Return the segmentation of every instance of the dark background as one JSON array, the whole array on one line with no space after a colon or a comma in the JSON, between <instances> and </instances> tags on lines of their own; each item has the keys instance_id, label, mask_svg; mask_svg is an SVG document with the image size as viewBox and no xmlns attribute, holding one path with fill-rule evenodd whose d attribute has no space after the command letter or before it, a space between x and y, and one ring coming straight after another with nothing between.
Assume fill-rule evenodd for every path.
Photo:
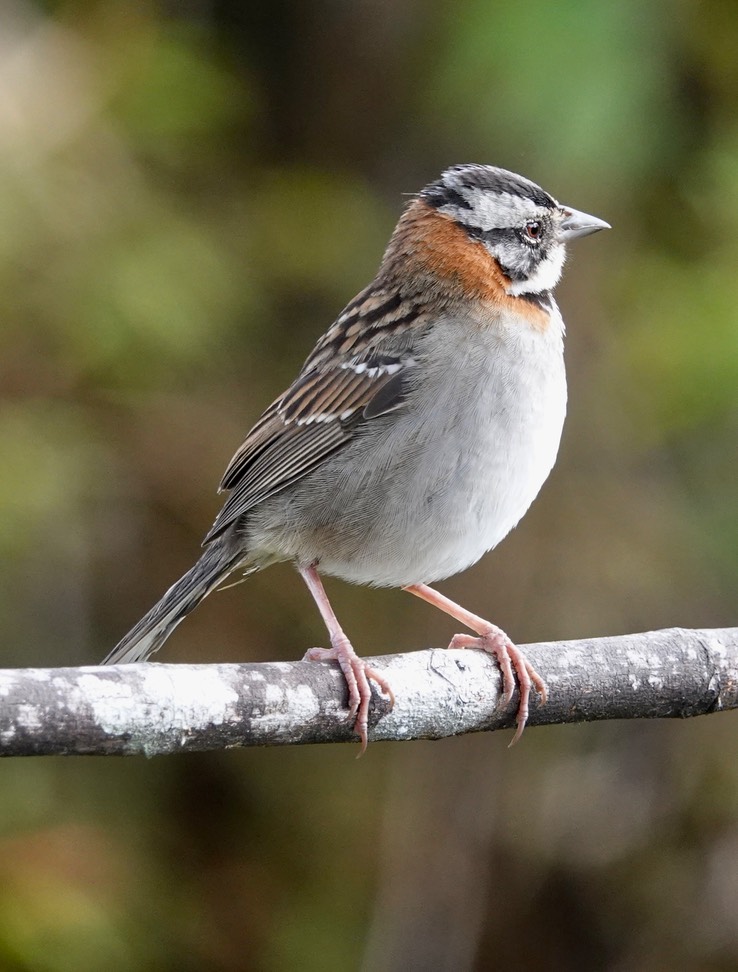
<instances>
[{"instance_id":1,"label":"dark background","mask_svg":"<svg viewBox=\"0 0 738 972\"><path fill-rule=\"evenodd\" d=\"M570 412L558 465L529 516L495 553L442 589L503 626L521 643L655 628L736 624L738 521L735 505L738 359L738 4L689 0L499 3L487 1L135 3L106 1L0 7L0 557L0 622L5 666L95 663L191 563L218 508L215 485L248 426L293 376L319 334L373 274L405 198L452 163L475 161L504 165L539 182L563 202L609 220L614 230L574 245L558 296L567 322ZM735 714L700 720L533 729L508 753L509 732L432 743L374 744L358 763L355 746L232 752L153 759L29 759L3 763L0 802L0 968L36 972L379 969L728 970L738 968L738 769ZM279 566L209 600L176 632L161 661L292 660L325 638L319 616L291 567ZM360 654L445 645L455 627L438 613L401 593L328 584L329 595Z\"/></svg>"}]
</instances>

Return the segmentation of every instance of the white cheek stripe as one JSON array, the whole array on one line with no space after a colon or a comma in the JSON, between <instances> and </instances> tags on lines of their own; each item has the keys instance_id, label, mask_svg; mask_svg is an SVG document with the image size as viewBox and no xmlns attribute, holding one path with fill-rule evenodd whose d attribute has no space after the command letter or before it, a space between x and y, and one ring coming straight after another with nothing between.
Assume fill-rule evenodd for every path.
<instances>
[{"instance_id":1,"label":"white cheek stripe","mask_svg":"<svg viewBox=\"0 0 738 972\"><path fill-rule=\"evenodd\" d=\"M563 245L556 248L555 252L538 266L534 272L525 280L512 282L507 289L508 294L515 296L527 293L541 293L554 289L561 276L566 256Z\"/></svg>"}]
</instances>

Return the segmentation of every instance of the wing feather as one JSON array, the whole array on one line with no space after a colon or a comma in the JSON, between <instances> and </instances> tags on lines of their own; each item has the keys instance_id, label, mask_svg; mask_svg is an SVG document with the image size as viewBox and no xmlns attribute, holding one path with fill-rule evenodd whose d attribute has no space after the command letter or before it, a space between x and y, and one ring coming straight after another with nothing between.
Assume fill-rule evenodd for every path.
<instances>
[{"instance_id":1,"label":"wing feather","mask_svg":"<svg viewBox=\"0 0 738 972\"><path fill-rule=\"evenodd\" d=\"M294 383L260 417L229 464L222 479L220 488L231 492L204 542L208 543L255 506L306 475L330 455L350 442L360 424L402 406L404 380L408 371L417 365L411 351L418 334L428 326L428 316L418 300L410 301L383 290L370 288L353 301L319 342ZM402 327L393 331L392 321L402 319Z\"/></svg>"}]
</instances>

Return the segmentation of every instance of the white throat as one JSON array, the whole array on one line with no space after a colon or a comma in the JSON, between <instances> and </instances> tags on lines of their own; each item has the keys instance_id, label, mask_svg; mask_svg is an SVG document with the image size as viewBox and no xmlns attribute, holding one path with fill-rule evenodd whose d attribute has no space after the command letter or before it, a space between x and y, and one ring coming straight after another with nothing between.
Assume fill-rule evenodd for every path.
<instances>
[{"instance_id":1,"label":"white throat","mask_svg":"<svg viewBox=\"0 0 738 972\"><path fill-rule=\"evenodd\" d=\"M553 290L561 277L566 256L564 245L555 246L553 253L536 268L525 280L512 282L506 291L511 295L516 296L523 294L537 294Z\"/></svg>"}]
</instances>

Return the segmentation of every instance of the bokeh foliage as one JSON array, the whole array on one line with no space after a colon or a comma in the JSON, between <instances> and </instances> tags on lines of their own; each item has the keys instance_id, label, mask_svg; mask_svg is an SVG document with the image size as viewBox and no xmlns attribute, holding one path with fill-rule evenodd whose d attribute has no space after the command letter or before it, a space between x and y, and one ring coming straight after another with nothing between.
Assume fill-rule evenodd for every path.
<instances>
[{"instance_id":1,"label":"bokeh foliage","mask_svg":"<svg viewBox=\"0 0 738 972\"><path fill-rule=\"evenodd\" d=\"M502 4L480 0L172 4L101 2L7 3L0 11L0 273L4 310L0 339L0 553L3 558L0 615L6 666L96 662L193 558L217 507L214 486L245 430L288 380L343 304L371 277L404 198L455 161L488 161L522 171L563 200L610 220L613 232L576 245L559 295L569 328L570 414L558 468L525 522L493 556L443 589L503 625L521 642L667 626L736 624L738 369L738 6L682 0ZM614 725L530 731L511 754L501 736L371 748L359 764L348 747L216 754L144 761L27 760L4 764L0 822L0 969L35 972L160 970L491 969L724 970L738 966L738 780L732 715L689 724ZM166 661L293 658L324 637L315 610L289 567L277 567L202 605L166 647ZM363 654L447 643L451 627L400 593L330 587L344 624Z\"/></svg>"}]
</instances>

